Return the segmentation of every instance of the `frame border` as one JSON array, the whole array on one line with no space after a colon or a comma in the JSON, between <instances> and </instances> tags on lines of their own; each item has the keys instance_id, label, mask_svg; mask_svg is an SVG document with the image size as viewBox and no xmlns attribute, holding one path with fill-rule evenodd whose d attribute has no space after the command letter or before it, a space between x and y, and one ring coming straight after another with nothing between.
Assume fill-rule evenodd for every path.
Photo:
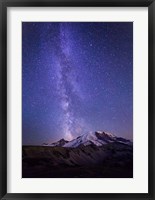
<instances>
[{"instance_id":1,"label":"frame border","mask_svg":"<svg viewBox=\"0 0 155 200\"><path fill-rule=\"evenodd\" d=\"M0 199L6 200L9 199L13 200L20 199L30 199L28 200L37 199L56 199L60 200L67 199L110 199L121 199L125 200L126 199L130 200L145 199L154 200L155 198L154 186L155 176L154 170L155 164L155 139L154 135L155 125L155 108L154 104L155 98L155 82L154 78L155 70L155 59L154 55L155 51L155 22L154 18L155 12L155 0L99 0L95 1L91 0L34 0L0 0L0 65L0 128ZM94 194L78 193L67 194L35 193L7 193L7 7L50 7L48 6L55 7L148 7L149 19L149 25L148 29L149 33L149 64L148 62L149 70L148 78L149 82L149 96L148 94L149 102L149 117L148 115L149 128L148 132L149 132L149 172L149 193L134 193L136 194L128 193L119 193L115 194L103 193Z\"/></svg>"}]
</instances>

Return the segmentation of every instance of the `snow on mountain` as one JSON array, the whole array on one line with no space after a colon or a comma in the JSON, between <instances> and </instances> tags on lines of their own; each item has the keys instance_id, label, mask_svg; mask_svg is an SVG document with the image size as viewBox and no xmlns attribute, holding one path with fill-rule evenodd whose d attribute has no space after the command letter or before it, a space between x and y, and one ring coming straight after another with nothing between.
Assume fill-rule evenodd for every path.
<instances>
[{"instance_id":1,"label":"snow on mountain","mask_svg":"<svg viewBox=\"0 0 155 200\"><path fill-rule=\"evenodd\" d=\"M97 131L95 132L91 132L84 134L69 142L64 145L63 147L70 147L75 148L81 145L87 146L93 144L97 146L102 146L102 145L114 142L117 142L127 144L131 144L131 141L120 137L116 137L116 136L110 133L105 132L101 131Z\"/></svg>"},{"instance_id":2,"label":"snow on mountain","mask_svg":"<svg viewBox=\"0 0 155 200\"><path fill-rule=\"evenodd\" d=\"M89 132L78 137L70 141L65 141L67 140L62 139L54 143L50 144L44 144L44 146L53 146L68 147L75 148L82 145L85 146L91 145L92 144L96 146L101 146L105 144L116 142L117 142L129 145L133 143L131 141L124 138L118 137L117 137L114 135L113 134L101 131L98 131L94 132Z\"/></svg>"},{"instance_id":3,"label":"snow on mountain","mask_svg":"<svg viewBox=\"0 0 155 200\"><path fill-rule=\"evenodd\" d=\"M105 142L97 138L95 134L93 132L89 132L89 133L84 134L80 136L75 139L64 145L64 147L75 147L73 148L80 146L78 145L82 145L87 146L91 144L95 144L97 146L103 146L101 145L105 144Z\"/></svg>"}]
</instances>

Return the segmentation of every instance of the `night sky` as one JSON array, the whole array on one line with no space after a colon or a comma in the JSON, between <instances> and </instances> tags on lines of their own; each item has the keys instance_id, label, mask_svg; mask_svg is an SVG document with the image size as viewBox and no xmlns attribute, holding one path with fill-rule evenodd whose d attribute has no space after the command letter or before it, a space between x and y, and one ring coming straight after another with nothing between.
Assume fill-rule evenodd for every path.
<instances>
[{"instance_id":1,"label":"night sky","mask_svg":"<svg viewBox=\"0 0 155 200\"><path fill-rule=\"evenodd\" d=\"M133 24L130 22L115 22L99 23L95 22L91 23L85 22L23 22L22 25L22 122L23 144L41 144L44 142L50 143L63 138L70 140L89 131L95 131L100 130L107 131L119 136L132 139L133 131L133 37Z\"/></svg>"}]
</instances>

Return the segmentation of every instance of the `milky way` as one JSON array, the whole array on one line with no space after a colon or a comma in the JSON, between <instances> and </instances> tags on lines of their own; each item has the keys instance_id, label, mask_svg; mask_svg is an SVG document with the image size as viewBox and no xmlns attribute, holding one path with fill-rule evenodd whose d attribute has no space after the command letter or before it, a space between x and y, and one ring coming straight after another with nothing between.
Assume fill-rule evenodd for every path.
<instances>
[{"instance_id":1,"label":"milky way","mask_svg":"<svg viewBox=\"0 0 155 200\"><path fill-rule=\"evenodd\" d=\"M23 144L40 144L44 142L52 142L62 138L70 140L86 132L100 130L108 131L114 134L132 139L133 131L133 38L133 23L100 23L72 22L68 23L32 22L23 22L22 27L22 121Z\"/></svg>"},{"instance_id":2,"label":"milky way","mask_svg":"<svg viewBox=\"0 0 155 200\"><path fill-rule=\"evenodd\" d=\"M60 99L61 106L63 111L62 116L62 121L64 136L65 139L69 140L73 139L73 132L75 135L76 131L76 128L78 124L78 120L74 117L74 113L71 104L72 106L72 99L73 95L76 95L77 99L79 97L75 87L74 81L72 79L72 71L74 71L73 64L71 61L69 50L69 41L68 34L69 36L68 30L66 24L61 24L60 27L59 39L60 43L57 53L56 52L57 58L57 64L55 65L57 73L57 89Z\"/></svg>"}]
</instances>

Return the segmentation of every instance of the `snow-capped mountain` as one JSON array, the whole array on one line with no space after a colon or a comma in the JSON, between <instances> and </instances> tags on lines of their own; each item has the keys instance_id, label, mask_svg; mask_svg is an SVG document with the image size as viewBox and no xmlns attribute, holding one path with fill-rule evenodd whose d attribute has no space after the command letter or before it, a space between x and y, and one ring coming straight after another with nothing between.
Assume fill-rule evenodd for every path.
<instances>
[{"instance_id":1,"label":"snow-capped mountain","mask_svg":"<svg viewBox=\"0 0 155 200\"><path fill-rule=\"evenodd\" d=\"M110 133L99 131L95 132L90 132L80 136L64 145L64 147L73 147L73 148L77 147L81 145L87 146L92 144L98 146L102 146L102 145L114 142L117 142L127 144L131 144L131 141L128 140L120 137L116 137L116 136Z\"/></svg>"},{"instance_id":2,"label":"snow-capped mountain","mask_svg":"<svg viewBox=\"0 0 155 200\"><path fill-rule=\"evenodd\" d=\"M75 148L81 146L81 145L86 146L90 145L101 146L105 144L116 142L131 145L129 144L133 144L132 143L131 141L124 138L118 137L117 137L114 135L113 134L101 131L98 131L94 132L90 132L82 135L71 141L67 141L63 139L62 139L57 142L53 143L47 146L57 146L66 147Z\"/></svg>"}]
</instances>

